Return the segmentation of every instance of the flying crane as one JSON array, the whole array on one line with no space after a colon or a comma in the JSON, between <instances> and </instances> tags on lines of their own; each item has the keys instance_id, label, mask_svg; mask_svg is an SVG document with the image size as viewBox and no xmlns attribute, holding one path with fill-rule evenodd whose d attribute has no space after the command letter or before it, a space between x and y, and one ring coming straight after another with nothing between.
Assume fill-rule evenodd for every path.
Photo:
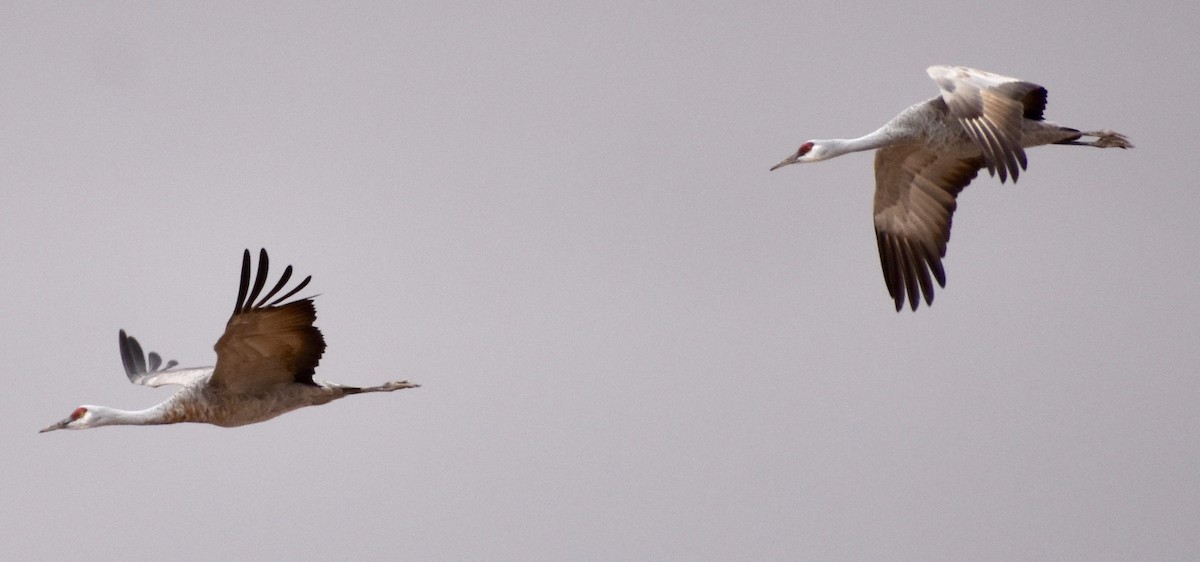
<instances>
[{"instance_id":1,"label":"flying crane","mask_svg":"<svg viewBox=\"0 0 1200 562\"><path fill-rule=\"evenodd\" d=\"M909 107L879 129L856 139L806 140L795 153L772 167L771 171L792 164L822 161L849 153L876 149L875 166L874 224L884 280L898 312L907 300L915 312L922 294L927 305L933 304L933 280L945 288L943 264L957 195L984 167L1003 184L1010 175L1014 184L1027 164L1024 148L1049 144L1125 148L1134 147L1124 135L1108 130L1084 132L1042 120L1048 91L1037 84L965 67L931 66L926 71L939 87L941 95Z\"/></svg>"},{"instance_id":2,"label":"flying crane","mask_svg":"<svg viewBox=\"0 0 1200 562\"><path fill-rule=\"evenodd\" d=\"M316 318L312 297L285 302L310 283L310 275L288 292L272 300L287 284L293 271L289 264L271 290L259 299L268 277L268 257L265 250L260 251L257 271L251 288L251 254L246 249L243 259L239 292L234 310L222 335L215 345L217 360L214 367L178 369L175 361L164 363L156 352L145 355L138 341L120 330L119 345L125 372L132 383L147 386L180 385L181 389L162 403L144 410L128 411L93 405L78 406L66 419L40 430L44 432L60 429L85 429L110 425L150 425L192 422L231 427L261 422L302 407L320 405L354 394L395 391L420 386L406 381L395 381L372 387L355 387L313 379L314 372L326 346L322 334L313 324Z\"/></svg>"}]
</instances>

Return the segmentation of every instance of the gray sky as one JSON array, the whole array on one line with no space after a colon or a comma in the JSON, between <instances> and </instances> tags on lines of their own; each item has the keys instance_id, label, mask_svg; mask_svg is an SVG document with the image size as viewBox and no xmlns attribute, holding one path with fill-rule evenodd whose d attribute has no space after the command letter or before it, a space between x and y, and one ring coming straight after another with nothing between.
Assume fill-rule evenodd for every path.
<instances>
[{"instance_id":1,"label":"gray sky","mask_svg":"<svg viewBox=\"0 0 1200 562\"><path fill-rule=\"evenodd\" d=\"M455 559L899 559L942 560L1193 559L1200 555L1200 315L1194 99L1200 91L1200 5L1013 1L993 5L785 2L723 7L701 3L381 4L353 9L278 4L6 3L0 6L0 261L5 272L0 327L8 374L0 433L0 550L21 559L268 558ZM767 173L805 139L859 136L938 90L923 72L929 64L963 64L1033 81L1050 89L1047 118L1078 128L1111 128L1130 135L1135 151L1039 147L1015 187L981 175L961 196L947 259L948 283L931 308L896 314L881 277L871 220L872 156L864 154ZM194 425L36 434L81 403L140 409L164 399L170 390L133 387L122 374L116 342L119 327L186 365L208 365L236 295L241 251L260 247L312 277L328 347L317 377L357 385L409 378L423 389L357 397L234 430Z\"/></svg>"}]
</instances>

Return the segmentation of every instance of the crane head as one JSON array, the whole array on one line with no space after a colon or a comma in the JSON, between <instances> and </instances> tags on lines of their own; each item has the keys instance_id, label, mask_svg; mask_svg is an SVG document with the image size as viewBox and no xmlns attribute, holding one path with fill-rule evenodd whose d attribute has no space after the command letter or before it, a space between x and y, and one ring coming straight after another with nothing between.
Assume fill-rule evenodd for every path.
<instances>
[{"instance_id":1,"label":"crane head","mask_svg":"<svg viewBox=\"0 0 1200 562\"><path fill-rule=\"evenodd\" d=\"M823 160L827 158L824 154L823 145L819 144L815 141L806 141L801 145L797 151L774 166L769 169L772 171L791 164Z\"/></svg>"},{"instance_id":2,"label":"crane head","mask_svg":"<svg viewBox=\"0 0 1200 562\"><path fill-rule=\"evenodd\" d=\"M100 417L93 412L94 406L79 406L68 417L57 423L42 429L39 433L42 433L59 429L84 429L101 425L100 421Z\"/></svg>"}]
</instances>

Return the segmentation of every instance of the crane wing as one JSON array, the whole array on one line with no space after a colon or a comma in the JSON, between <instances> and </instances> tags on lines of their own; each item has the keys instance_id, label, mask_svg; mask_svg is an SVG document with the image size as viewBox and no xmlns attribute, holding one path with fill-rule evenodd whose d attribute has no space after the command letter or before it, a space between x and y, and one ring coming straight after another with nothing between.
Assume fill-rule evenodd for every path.
<instances>
[{"instance_id":1,"label":"crane wing","mask_svg":"<svg viewBox=\"0 0 1200 562\"><path fill-rule=\"evenodd\" d=\"M322 333L313 325L316 315L312 299L307 298L279 305L307 285L311 275L286 294L268 303L271 298L285 286L293 270L288 266L272 290L255 303L265 284L268 272L268 258L265 250L260 251L259 263L254 285L250 287L250 254L247 249L244 254L238 301L225 331L214 347L217 353L217 362L210 384L238 393L258 393L282 384L297 383L313 385L313 375L325 348Z\"/></svg>"},{"instance_id":2,"label":"crane wing","mask_svg":"<svg viewBox=\"0 0 1200 562\"><path fill-rule=\"evenodd\" d=\"M1047 91L1039 85L1000 75L965 67L933 66L927 69L927 73L938 85L951 116L957 119L982 151L984 164L992 175L998 174L1003 183L1011 173L1014 183L1028 163L1022 145L1022 119L1041 121L1046 103Z\"/></svg>"},{"instance_id":3,"label":"crane wing","mask_svg":"<svg viewBox=\"0 0 1200 562\"><path fill-rule=\"evenodd\" d=\"M979 157L965 159L941 155L917 143L880 148L875 155L876 187L874 201L874 222L883 275L889 292L895 301L897 312L903 308L906 296L914 312L923 293L927 306L933 301L933 279L944 288L945 276L941 260L945 256L957 194L970 183L984 163Z\"/></svg>"},{"instance_id":4,"label":"crane wing","mask_svg":"<svg viewBox=\"0 0 1200 562\"><path fill-rule=\"evenodd\" d=\"M156 353L151 351L147 356L136 339L126 334L124 330L119 330L119 347L124 368L128 377L132 383L152 387L167 385L188 385L209 375L214 371L212 367L176 369L177 362L173 360L168 361L164 367L161 357Z\"/></svg>"}]
</instances>

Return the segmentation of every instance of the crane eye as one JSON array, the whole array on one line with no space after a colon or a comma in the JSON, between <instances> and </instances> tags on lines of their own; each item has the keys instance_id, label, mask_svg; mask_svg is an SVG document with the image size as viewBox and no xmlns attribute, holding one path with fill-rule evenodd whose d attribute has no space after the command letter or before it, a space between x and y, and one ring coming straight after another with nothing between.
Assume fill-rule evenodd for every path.
<instances>
[{"instance_id":1,"label":"crane eye","mask_svg":"<svg viewBox=\"0 0 1200 562\"><path fill-rule=\"evenodd\" d=\"M801 145L797 152L797 156L802 156L808 153L813 147L815 143L811 142L806 142Z\"/></svg>"},{"instance_id":2,"label":"crane eye","mask_svg":"<svg viewBox=\"0 0 1200 562\"><path fill-rule=\"evenodd\" d=\"M73 421L81 418L87 413L87 409L83 407L79 407L73 411L70 417Z\"/></svg>"}]
</instances>

